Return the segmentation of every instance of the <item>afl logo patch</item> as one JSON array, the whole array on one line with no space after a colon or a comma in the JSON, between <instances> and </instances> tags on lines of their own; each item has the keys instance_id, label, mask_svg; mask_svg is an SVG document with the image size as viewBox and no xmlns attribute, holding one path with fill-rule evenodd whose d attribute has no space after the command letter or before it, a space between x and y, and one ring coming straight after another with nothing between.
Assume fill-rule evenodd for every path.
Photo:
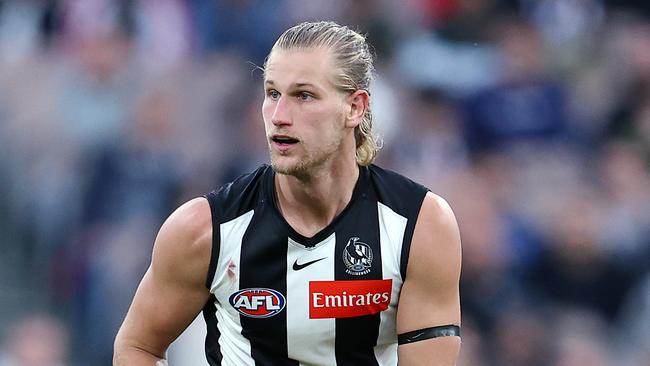
<instances>
[{"instance_id":1,"label":"afl logo patch","mask_svg":"<svg viewBox=\"0 0 650 366\"><path fill-rule=\"evenodd\" d=\"M373 258L373 254L369 245L358 241L359 237L350 238L343 251L343 261L347 268L346 273L353 275L364 275L369 273Z\"/></svg>"},{"instance_id":2,"label":"afl logo patch","mask_svg":"<svg viewBox=\"0 0 650 366\"><path fill-rule=\"evenodd\" d=\"M234 293L229 298L230 304L241 314L248 317L257 318L266 318L271 317L279 313L284 309L286 302L285 297L279 292L275 290L267 288L247 288Z\"/></svg>"}]
</instances>

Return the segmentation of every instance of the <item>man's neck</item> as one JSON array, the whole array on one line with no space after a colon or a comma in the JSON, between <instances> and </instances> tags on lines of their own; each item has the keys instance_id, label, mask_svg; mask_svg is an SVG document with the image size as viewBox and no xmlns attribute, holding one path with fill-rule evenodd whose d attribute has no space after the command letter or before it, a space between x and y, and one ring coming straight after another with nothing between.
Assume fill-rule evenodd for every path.
<instances>
[{"instance_id":1,"label":"man's neck","mask_svg":"<svg viewBox=\"0 0 650 366\"><path fill-rule=\"evenodd\" d=\"M294 176L276 174L275 187L279 208L287 222L299 233L307 237L311 237L331 223L344 209L350 201L359 175L359 166L355 164L342 164L330 169L323 169L306 177L298 178Z\"/></svg>"}]
</instances>

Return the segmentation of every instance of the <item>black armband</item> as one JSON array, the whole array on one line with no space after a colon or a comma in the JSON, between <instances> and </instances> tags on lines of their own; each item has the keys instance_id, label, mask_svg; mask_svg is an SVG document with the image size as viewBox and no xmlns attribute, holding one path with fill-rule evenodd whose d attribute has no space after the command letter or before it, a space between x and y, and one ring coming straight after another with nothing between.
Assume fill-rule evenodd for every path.
<instances>
[{"instance_id":1,"label":"black armband","mask_svg":"<svg viewBox=\"0 0 650 366\"><path fill-rule=\"evenodd\" d=\"M438 326L427 328L421 329L400 334L398 334L398 345L406 344L424 340L434 338L440 337L455 336L460 336L460 327L455 325L448 325Z\"/></svg>"}]
</instances>

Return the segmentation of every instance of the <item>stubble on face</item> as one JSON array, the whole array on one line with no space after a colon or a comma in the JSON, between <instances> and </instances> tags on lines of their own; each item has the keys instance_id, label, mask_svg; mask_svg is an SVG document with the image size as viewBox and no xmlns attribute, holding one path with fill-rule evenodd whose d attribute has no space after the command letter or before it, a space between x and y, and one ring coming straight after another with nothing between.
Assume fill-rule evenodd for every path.
<instances>
[{"instance_id":1,"label":"stubble on face","mask_svg":"<svg viewBox=\"0 0 650 366\"><path fill-rule=\"evenodd\" d=\"M310 176L312 172L325 165L329 161L333 159L335 155L340 149L343 138L342 133L341 136L324 139L313 144L313 146L308 146L301 140L296 147L303 152L298 156L286 157L275 151L269 146L270 151L271 165L276 173L292 176L300 178Z\"/></svg>"}]
</instances>

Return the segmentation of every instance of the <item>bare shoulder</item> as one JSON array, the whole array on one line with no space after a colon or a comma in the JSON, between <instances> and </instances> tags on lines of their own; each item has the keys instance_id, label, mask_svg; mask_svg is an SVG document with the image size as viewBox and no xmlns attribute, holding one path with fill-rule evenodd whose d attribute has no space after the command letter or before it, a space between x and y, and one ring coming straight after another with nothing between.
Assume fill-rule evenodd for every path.
<instances>
[{"instance_id":1,"label":"bare shoulder","mask_svg":"<svg viewBox=\"0 0 650 366\"><path fill-rule=\"evenodd\" d=\"M160 229L155 241L151 264L144 276L135 295L134 299L115 341L115 364L145 364L145 360L151 364L157 360L163 360L167 348L193 320L205 304L209 296L209 291L204 285L208 270L211 251L212 220L209 204L205 198L196 198L184 204L169 216Z\"/></svg>"},{"instance_id":2,"label":"bare shoulder","mask_svg":"<svg viewBox=\"0 0 650 366\"><path fill-rule=\"evenodd\" d=\"M425 225L423 224L432 225L449 225L456 226L456 221L452 209L446 200L438 195L428 191L423 201L419 216L418 224Z\"/></svg>"},{"instance_id":3,"label":"bare shoulder","mask_svg":"<svg viewBox=\"0 0 650 366\"><path fill-rule=\"evenodd\" d=\"M162 277L169 275L182 276L178 279L190 280L207 274L211 252L212 238L212 225L210 208L207 199L200 197L191 200L182 205L169 216L160 229L155 242L152 261L152 270Z\"/></svg>"},{"instance_id":4,"label":"bare shoulder","mask_svg":"<svg viewBox=\"0 0 650 366\"><path fill-rule=\"evenodd\" d=\"M427 260L447 263L449 267L456 263L460 264L461 248L460 235L457 222L452 209L445 199L433 193L428 192L422 204L415 228L411 250L411 254L417 254L411 259L417 263L418 255L424 255Z\"/></svg>"}]
</instances>

